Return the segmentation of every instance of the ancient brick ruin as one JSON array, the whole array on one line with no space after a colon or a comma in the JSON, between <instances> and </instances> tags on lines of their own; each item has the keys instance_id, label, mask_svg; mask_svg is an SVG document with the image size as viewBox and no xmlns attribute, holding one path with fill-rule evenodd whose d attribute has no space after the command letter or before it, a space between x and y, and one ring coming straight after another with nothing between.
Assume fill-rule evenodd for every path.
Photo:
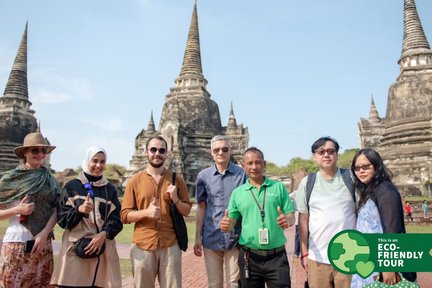
<instances>
[{"instance_id":1,"label":"ancient brick ruin","mask_svg":"<svg viewBox=\"0 0 432 288\"><path fill-rule=\"evenodd\" d=\"M359 125L359 132L361 140L361 147L369 147L377 149L381 154L387 166L394 174L393 181L403 193L410 195L430 195L430 186L432 169L432 51L423 30L414 0L404 0L404 30L402 54L398 62L400 66L400 73L395 83L390 86L388 96L386 117L381 119L372 100L370 113L368 118L361 118Z\"/></svg>"},{"instance_id":2,"label":"ancient brick ruin","mask_svg":"<svg viewBox=\"0 0 432 288\"><path fill-rule=\"evenodd\" d=\"M203 75L200 50L197 7L195 2L183 62L180 74L175 81L175 85L166 96L158 129L156 130L152 114L147 129L142 130L135 139L135 151L126 174L126 180L145 168L147 164L144 154L146 141L152 136L161 135L168 141L168 148L171 152L165 166L182 174L186 181L190 193L194 194L195 183L198 172L212 163L210 152L210 141L213 136L221 134L230 136L234 150L234 160L240 160L241 154L248 146L248 129L241 124L237 124L232 105L227 125L222 127L218 105L211 97L210 93L206 90L207 81Z\"/></svg>"}]
</instances>

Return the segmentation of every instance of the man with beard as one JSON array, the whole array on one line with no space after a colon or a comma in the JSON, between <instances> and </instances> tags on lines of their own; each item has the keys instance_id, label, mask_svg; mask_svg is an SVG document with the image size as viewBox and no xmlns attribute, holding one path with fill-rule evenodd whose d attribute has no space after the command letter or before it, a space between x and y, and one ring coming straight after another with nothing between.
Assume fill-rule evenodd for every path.
<instances>
[{"instance_id":1,"label":"man with beard","mask_svg":"<svg viewBox=\"0 0 432 288\"><path fill-rule=\"evenodd\" d=\"M182 286L181 267L181 252L177 242L170 210L170 202L174 203L181 214L187 216L192 208L185 182L181 176L176 175L176 185L172 185L172 173L163 166L168 154L166 140L160 136L149 138L146 144L145 154L149 163L145 170L137 174L128 181L122 203L121 216L122 222L126 224L135 222L131 252L132 271L134 276L135 287L155 287L155 278L158 277L161 288Z\"/></svg>"}]
</instances>

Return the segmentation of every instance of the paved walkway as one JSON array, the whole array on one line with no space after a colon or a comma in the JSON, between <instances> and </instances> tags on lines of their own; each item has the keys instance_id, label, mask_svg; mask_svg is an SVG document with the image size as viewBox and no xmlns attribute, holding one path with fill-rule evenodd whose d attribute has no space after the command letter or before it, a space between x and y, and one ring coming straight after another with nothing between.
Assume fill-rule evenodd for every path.
<instances>
[{"instance_id":1,"label":"paved walkway","mask_svg":"<svg viewBox=\"0 0 432 288\"><path fill-rule=\"evenodd\" d=\"M207 279L203 257L196 257L193 253L192 247L190 246L187 251L183 253L182 259L183 279L183 288L202 288L207 287ZM294 228L286 229L285 235L286 234L288 241L286 246L288 255L290 260L292 288L303 288L306 277L306 274L301 266L298 258L294 258L292 252L293 250ZM432 288L432 273L427 272L423 273L418 273L418 281L421 288ZM121 259L129 259L130 244L118 244L117 247L119 255ZM122 287L133 288L133 280L131 274L122 280L123 284ZM54 251L56 254L60 245L60 241L54 241ZM156 287L160 287L157 284Z\"/></svg>"}]
</instances>

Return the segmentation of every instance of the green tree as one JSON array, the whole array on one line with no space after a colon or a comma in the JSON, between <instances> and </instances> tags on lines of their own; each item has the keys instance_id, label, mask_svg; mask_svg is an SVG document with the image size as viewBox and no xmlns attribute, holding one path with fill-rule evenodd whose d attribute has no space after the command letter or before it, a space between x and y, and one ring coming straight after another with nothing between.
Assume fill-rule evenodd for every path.
<instances>
[{"instance_id":1,"label":"green tree","mask_svg":"<svg viewBox=\"0 0 432 288\"><path fill-rule=\"evenodd\" d=\"M349 168L351 167L352 159L353 159L356 152L360 150L357 148L353 148L355 149L348 149L344 150L344 153L340 154L338 158L338 166L342 168Z\"/></svg>"},{"instance_id":2,"label":"green tree","mask_svg":"<svg viewBox=\"0 0 432 288\"><path fill-rule=\"evenodd\" d=\"M311 159L306 159L308 160L298 157L296 157L291 159L289 163L286 167L286 169L289 175L293 175L295 172L300 171L304 171L308 173L312 173L318 171L318 167L316 163Z\"/></svg>"},{"instance_id":3,"label":"green tree","mask_svg":"<svg viewBox=\"0 0 432 288\"><path fill-rule=\"evenodd\" d=\"M124 166L117 164L106 164L106 165L105 169L104 174L108 176L113 176L119 173L119 174L123 175L126 171L127 170Z\"/></svg>"}]
</instances>

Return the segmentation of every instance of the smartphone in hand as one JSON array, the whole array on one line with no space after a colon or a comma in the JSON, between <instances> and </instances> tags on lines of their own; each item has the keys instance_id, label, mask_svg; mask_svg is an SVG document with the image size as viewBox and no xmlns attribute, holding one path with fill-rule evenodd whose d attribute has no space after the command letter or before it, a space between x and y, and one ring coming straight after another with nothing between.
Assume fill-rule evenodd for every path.
<instances>
[{"instance_id":1,"label":"smartphone in hand","mask_svg":"<svg viewBox=\"0 0 432 288\"><path fill-rule=\"evenodd\" d=\"M24 249L24 253L29 253L31 252L35 242L35 240L29 240L25 242Z\"/></svg>"}]
</instances>

